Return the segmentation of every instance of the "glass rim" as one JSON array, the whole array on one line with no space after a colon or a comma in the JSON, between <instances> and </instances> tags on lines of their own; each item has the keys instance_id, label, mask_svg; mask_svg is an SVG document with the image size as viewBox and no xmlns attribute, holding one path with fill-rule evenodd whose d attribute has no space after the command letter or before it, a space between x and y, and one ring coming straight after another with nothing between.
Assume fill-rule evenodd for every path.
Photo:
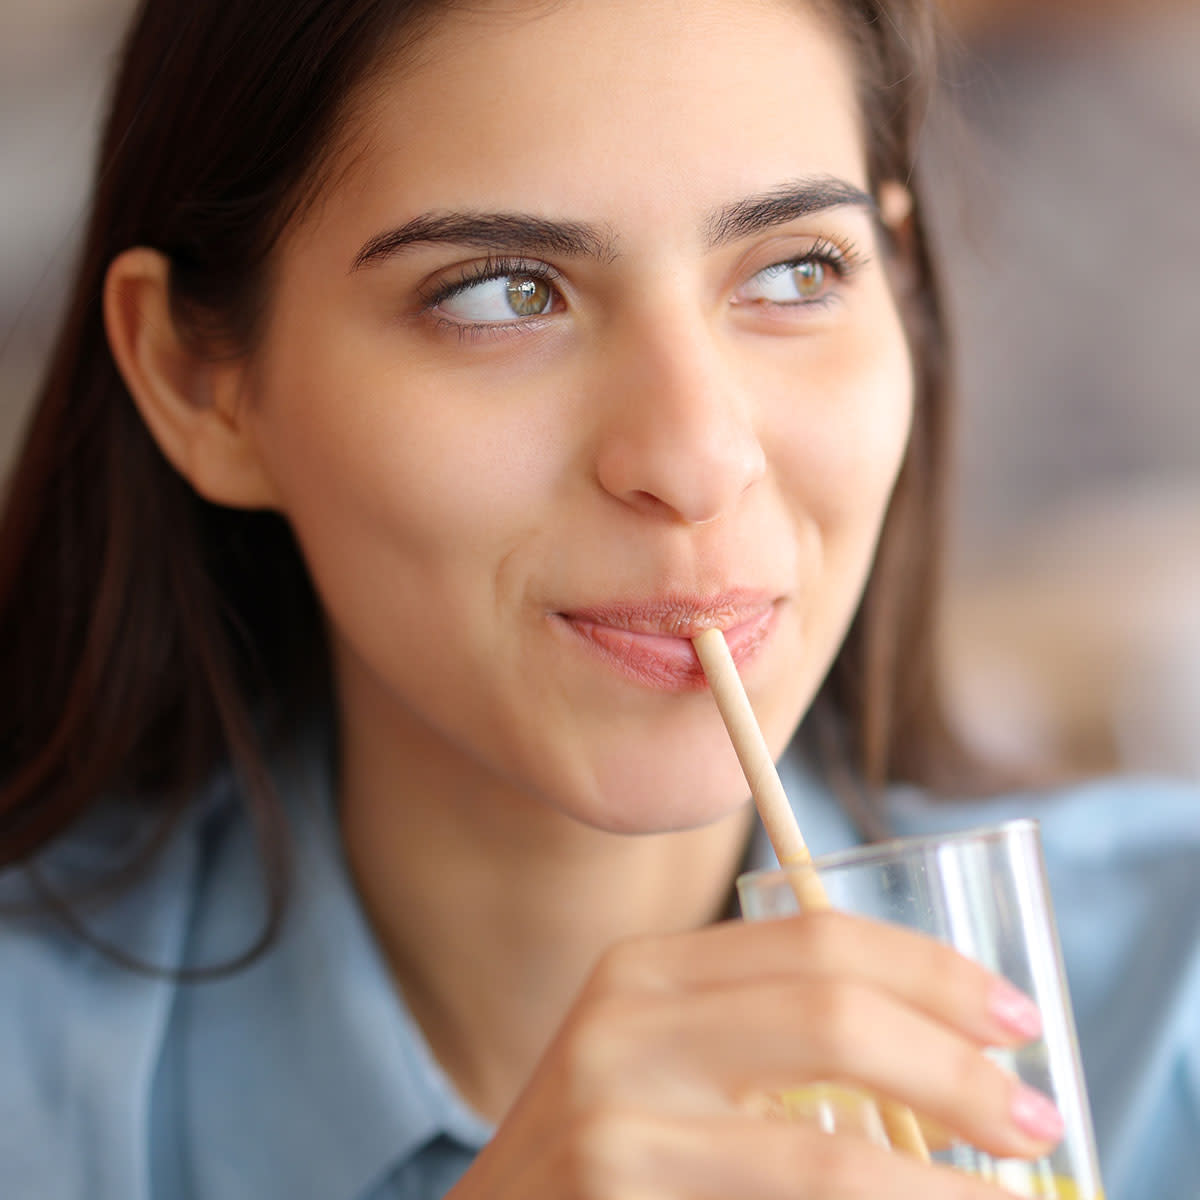
<instances>
[{"instance_id":1,"label":"glass rim","mask_svg":"<svg viewBox=\"0 0 1200 1200\"><path fill-rule=\"evenodd\" d=\"M1031 833L1036 839L1040 833L1040 821L1034 817L1021 817L981 826L934 833L899 836L879 841L863 843L814 857L810 863L761 867L740 873L735 880L739 890L744 883L757 885L786 879L792 872L812 870L826 872L848 867L863 867L924 853L933 848L968 843L1000 842Z\"/></svg>"}]
</instances>

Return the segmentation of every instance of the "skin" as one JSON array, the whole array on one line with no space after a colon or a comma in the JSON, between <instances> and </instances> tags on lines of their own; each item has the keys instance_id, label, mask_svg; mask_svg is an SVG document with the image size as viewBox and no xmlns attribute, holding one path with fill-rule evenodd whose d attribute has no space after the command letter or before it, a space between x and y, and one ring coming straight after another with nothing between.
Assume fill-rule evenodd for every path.
<instances>
[{"instance_id":1,"label":"skin","mask_svg":"<svg viewBox=\"0 0 1200 1200\"><path fill-rule=\"evenodd\" d=\"M265 340L245 360L198 360L166 319L164 263L147 250L130 251L111 270L105 308L114 353L154 436L200 492L223 503L277 508L292 522L327 613L336 666L341 744L340 808L351 869L405 999L461 1092L500 1127L453 1197L923 1196L986 1199L996 1190L856 1143L749 1115L746 1098L765 1089L836 1077L891 1094L997 1153L1031 1154L1047 1143L1016 1128L1013 1084L978 1048L1028 1037L993 977L935 946L834 913L754 927L710 924L723 912L751 823L744 782L709 694L685 673L651 680L595 649L577 615L616 604L654 606L660 630L685 636L700 624L752 624L739 664L772 750L783 751L838 646L858 600L905 444L912 408L911 366L875 215L846 203L712 243L712 213L818 179L867 186L849 68L835 39L807 13L775 2L574 1L527 11L486 4L445 17L414 66L372 80L322 203L283 239ZM489 257L478 245L426 243L362 264L362 248L420 213L513 212L590 225L603 234L598 254L522 254L522 269L554 272L545 312L476 328L506 307L504 284L476 285L430 307L430 291ZM906 198L897 187L881 196L885 217L900 231ZM800 276L771 268L808 255Z\"/></svg>"}]
</instances>

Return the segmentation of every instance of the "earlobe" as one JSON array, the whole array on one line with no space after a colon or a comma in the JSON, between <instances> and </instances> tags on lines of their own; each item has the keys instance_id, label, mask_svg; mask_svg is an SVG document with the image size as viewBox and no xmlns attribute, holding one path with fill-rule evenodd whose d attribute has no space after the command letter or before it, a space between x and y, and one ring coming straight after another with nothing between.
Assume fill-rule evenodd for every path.
<instances>
[{"instance_id":1,"label":"earlobe","mask_svg":"<svg viewBox=\"0 0 1200 1200\"><path fill-rule=\"evenodd\" d=\"M902 238L912 216L914 203L911 191L899 181L890 180L882 183L879 188L878 201L881 222L898 238Z\"/></svg>"},{"instance_id":2,"label":"earlobe","mask_svg":"<svg viewBox=\"0 0 1200 1200\"><path fill-rule=\"evenodd\" d=\"M114 359L146 426L165 456L202 496L216 503L239 508L276 508L275 495L246 426L243 393L248 368L243 360L206 356L182 336L171 314L169 295L169 263L162 254L140 246L122 253L109 267L104 288L103 309L106 332Z\"/></svg>"},{"instance_id":3,"label":"earlobe","mask_svg":"<svg viewBox=\"0 0 1200 1200\"><path fill-rule=\"evenodd\" d=\"M913 285L914 221L914 202L913 195L909 188L897 181L885 181L878 189L879 220L887 233L893 249L890 265L890 275L893 287L900 296L910 293Z\"/></svg>"}]
</instances>

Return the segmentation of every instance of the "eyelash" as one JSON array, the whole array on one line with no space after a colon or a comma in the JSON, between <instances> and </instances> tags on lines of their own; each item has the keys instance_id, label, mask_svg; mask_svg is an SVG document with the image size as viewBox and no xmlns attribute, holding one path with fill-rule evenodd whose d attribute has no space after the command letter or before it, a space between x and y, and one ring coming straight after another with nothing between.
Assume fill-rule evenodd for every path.
<instances>
[{"instance_id":1,"label":"eyelash","mask_svg":"<svg viewBox=\"0 0 1200 1200\"><path fill-rule=\"evenodd\" d=\"M444 281L421 293L422 313L433 313L443 303L479 284L514 275L529 279L542 280L552 284L562 277L560 272L544 262L489 256L485 260L469 265L457 276ZM438 329L453 329L464 340L470 336L502 334L516 332L528 327L533 318L524 321L471 323L442 318L437 321Z\"/></svg>"},{"instance_id":2,"label":"eyelash","mask_svg":"<svg viewBox=\"0 0 1200 1200\"><path fill-rule=\"evenodd\" d=\"M833 268L840 278L847 278L866 265L868 258L860 252L855 244L848 240L840 244L827 238L820 238L807 252L787 262L786 266L795 267L808 262L816 261Z\"/></svg>"},{"instance_id":3,"label":"eyelash","mask_svg":"<svg viewBox=\"0 0 1200 1200\"><path fill-rule=\"evenodd\" d=\"M828 238L819 238L809 250L793 258L770 264L760 270L756 275L768 270L787 271L808 264L816 263L831 269L840 282L846 282L867 265L870 259L850 240L840 244ZM817 299L807 302L806 307L828 307L836 298L832 292Z\"/></svg>"},{"instance_id":4,"label":"eyelash","mask_svg":"<svg viewBox=\"0 0 1200 1200\"><path fill-rule=\"evenodd\" d=\"M438 284L421 293L422 314L431 314L443 303L479 284L514 275L555 284L562 274L546 262L490 256L484 260L466 267L461 274ZM828 238L820 238L805 253L762 267L757 274L770 269L789 270L811 263L818 263L832 270L839 281L847 281L870 261L852 242L838 243ZM527 331L539 318L503 322L464 322L441 317L436 323L438 330L453 330L461 340L490 336L503 336ZM835 295L829 294L808 302L804 308L823 308L835 301Z\"/></svg>"}]
</instances>

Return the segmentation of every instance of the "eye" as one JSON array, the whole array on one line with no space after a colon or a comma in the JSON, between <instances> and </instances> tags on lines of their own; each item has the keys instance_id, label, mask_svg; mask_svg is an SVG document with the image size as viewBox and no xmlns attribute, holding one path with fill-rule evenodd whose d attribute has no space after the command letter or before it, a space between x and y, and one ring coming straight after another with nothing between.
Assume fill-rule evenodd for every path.
<instances>
[{"instance_id":1,"label":"eye","mask_svg":"<svg viewBox=\"0 0 1200 1200\"><path fill-rule=\"evenodd\" d=\"M462 280L453 285L439 297L432 298L431 308L450 320L470 325L513 322L545 315L553 311L558 295L550 279L536 274L512 271L491 274L486 277Z\"/></svg>"},{"instance_id":2,"label":"eye","mask_svg":"<svg viewBox=\"0 0 1200 1200\"><path fill-rule=\"evenodd\" d=\"M800 260L772 265L755 274L739 292L739 301L795 306L813 303L825 298L838 281L839 273L834 264L814 255Z\"/></svg>"}]
</instances>

